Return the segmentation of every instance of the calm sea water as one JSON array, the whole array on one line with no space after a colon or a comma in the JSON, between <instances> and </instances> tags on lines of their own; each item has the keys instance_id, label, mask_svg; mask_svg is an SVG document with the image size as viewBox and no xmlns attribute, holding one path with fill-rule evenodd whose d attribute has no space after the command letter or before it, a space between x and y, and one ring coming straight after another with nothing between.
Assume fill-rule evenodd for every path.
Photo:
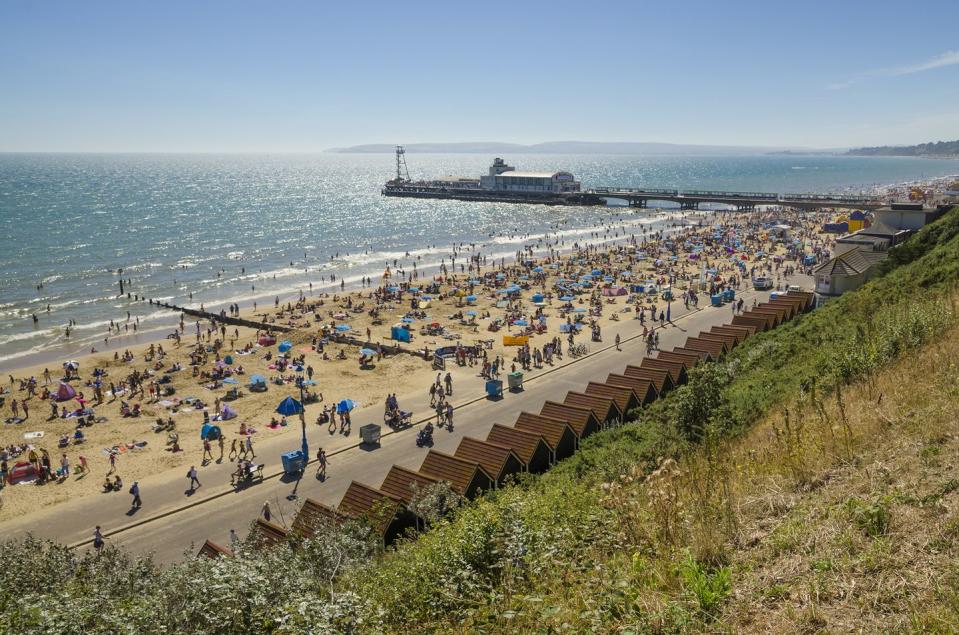
<instances>
[{"instance_id":1,"label":"calm sea water","mask_svg":"<svg viewBox=\"0 0 959 635\"><path fill-rule=\"evenodd\" d=\"M178 304L213 306L235 298L248 307L252 298L291 293L312 283L319 290L332 271L349 282L381 272L385 263L408 252L423 257L419 264L438 262L457 241L485 244L484 253L512 255L528 233L534 235L560 227L571 237L624 212L599 208L550 208L539 206L384 198L378 191L395 170L392 155L7 155L0 155L0 368L28 361L30 355L57 348L83 350L104 337L110 319L124 320L129 309L145 329L171 323L170 314L151 313L147 306L117 298L119 271L133 282L128 291ZM639 157L530 155L505 157L520 170L570 169L588 186L609 185L786 192L858 191L915 179L959 173L959 161L883 158L762 156L750 157ZM480 175L490 163L489 155L407 155L413 179L451 174ZM71 318L79 324L68 341L64 336L64 327Z\"/></svg>"}]
</instances>

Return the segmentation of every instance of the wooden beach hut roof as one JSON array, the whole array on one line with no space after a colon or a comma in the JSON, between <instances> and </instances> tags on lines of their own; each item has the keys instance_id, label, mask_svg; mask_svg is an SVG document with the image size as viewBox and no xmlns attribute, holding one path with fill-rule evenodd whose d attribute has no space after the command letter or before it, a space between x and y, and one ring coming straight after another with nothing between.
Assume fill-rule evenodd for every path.
<instances>
[{"instance_id":1,"label":"wooden beach hut roof","mask_svg":"<svg viewBox=\"0 0 959 635\"><path fill-rule=\"evenodd\" d=\"M494 424L487 436L487 442L508 447L518 456L528 471L538 471L548 468L554 449L544 437L540 434L498 424Z\"/></svg>"},{"instance_id":2,"label":"wooden beach hut roof","mask_svg":"<svg viewBox=\"0 0 959 635\"><path fill-rule=\"evenodd\" d=\"M419 471L424 474L449 483L453 490L466 497L472 497L481 490L488 490L493 488L495 478L489 473L477 462L468 460L431 449L428 453Z\"/></svg>"},{"instance_id":3,"label":"wooden beach hut roof","mask_svg":"<svg viewBox=\"0 0 959 635\"><path fill-rule=\"evenodd\" d=\"M658 399L660 392L656 387L655 381L646 376L634 376L626 374L624 370L624 374L616 374L612 373L607 376L605 383L616 386L628 387L635 391L638 395L644 392L648 394L648 390L647 386L651 386L656 393ZM672 383L665 371L667 385L672 388Z\"/></svg>"},{"instance_id":4,"label":"wooden beach hut roof","mask_svg":"<svg viewBox=\"0 0 959 635\"><path fill-rule=\"evenodd\" d=\"M771 313L777 316L780 325L792 318L793 308L791 305L783 304L771 304L767 302L765 303L761 303L752 309L756 311Z\"/></svg>"},{"instance_id":5,"label":"wooden beach hut roof","mask_svg":"<svg viewBox=\"0 0 959 635\"><path fill-rule=\"evenodd\" d=\"M635 390L629 387L617 386L605 383L591 381L587 385L584 391L587 394L593 394L613 398L617 403L623 413L627 413L631 410L645 404L644 396L640 396ZM656 396L655 388L650 381L647 393L651 394L650 401L655 400Z\"/></svg>"},{"instance_id":6,"label":"wooden beach hut roof","mask_svg":"<svg viewBox=\"0 0 959 635\"><path fill-rule=\"evenodd\" d=\"M742 314L734 316L731 323L732 326L750 326L756 329L757 332L765 331L771 328L768 316L757 315L747 312L742 313Z\"/></svg>"},{"instance_id":7,"label":"wooden beach hut roof","mask_svg":"<svg viewBox=\"0 0 959 635\"><path fill-rule=\"evenodd\" d=\"M605 422L609 423L622 420L625 412L619 405L617 401L611 397L607 396L569 391L564 400L565 405L582 408L589 408L600 423ZM543 413L546 413L544 408Z\"/></svg>"},{"instance_id":8,"label":"wooden beach hut roof","mask_svg":"<svg viewBox=\"0 0 959 635\"><path fill-rule=\"evenodd\" d=\"M533 432L543 436L552 448L556 458L564 458L572 454L575 450L578 439L575 431L566 421L549 417L526 412L521 412L513 426L518 429Z\"/></svg>"},{"instance_id":9,"label":"wooden beach hut roof","mask_svg":"<svg viewBox=\"0 0 959 635\"><path fill-rule=\"evenodd\" d=\"M702 350L710 352L714 359L719 359L726 353L726 346L724 342L704 339L696 337L688 337L683 348L694 350Z\"/></svg>"},{"instance_id":10,"label":"wooden beach hut roof","mask_svg":"<svg viewBox=\"0 0 959 635\"><path fill-rule=\"evenodd\" d=\"M232 550L222 546L208 539L207 539L198 552L197 557L201 556L213 559L220 557L232 557L233 553Z\"/></svg>"},{"instance_id":11,"label":"wooden beach hut roof","mask_svg":"<svg viewBox=\"0 0 959 635\"><path fill-rule=\"evenodd\" d=\"M756 308L763 309L767 309L781 312L783 321L792 319L799 311L798 302L789 301L785 300L779 301L763 302L758 304Z\"/></svg>"},{"instance_id":12,"label":"wooden beach hut roof","mask_svg":"<svg viewBox=\"0 0 959 635\"><path fill-rule=\"evenodd\" d=\"M702 362L709 361L709 356L702 352L680 348L675 348L671 351L659 351L655 358L670 361L677 361L685 363L688 368L693 368Z\"/></svg>"},{"instance_id":13,"label":"wooden beach hut roof","mask_svg":"<svg viewBox=\"0 0 959 635\"><path fill-rule=\"evenodd\" d=\"M589 406L578 406L550 401L546 401L541 409L541 415L565 421L572 427L578 438L584 438L599 430L606 419L601 419L597 413Z\"/></svg>"},{"instance_id":14,"label":"wooden beach hut roof","mask_svg":"<svg viewBox=\"0 0 959 635\"><path fill-rule=\"evenodd\" d=\"M750 336L755 334L757 332L757 328L752 325L737 325L728 324L724 325L711 327L711 332L718 334L728 333L735 336L740 337L740 343Z\"/></svg>"},{"instance_id":15,"label":"wooden beach hut roof","mask_svg":"<svg viewBox=\"0 0 959 635\"><path fill-rule=\"evenodd\" d=\"M748 315L767 318L767 326L771 329L777 327L782 321L782 319L779 312L771 310L755 308L753 308L748 311L744 312L744 315Z\"/></svg>"},{"instance_id":16,"label":"wooden beach hut roof","mask_svg":"<svg viewBox=\"0 0 959 635\"><path fill-rule=\"evenodd\" d=\"M697 335L701 339L718 341L725 344L727 352L731 351L734 347L738 345L739 341L736 336L728 334L718 334L710 332L702 331Z\"/></svg>"},{"instance_id":17,"label":"wooden beach hut roof","mask_svg":"<svg viewBox=\"0 0 959 635\"><path fill-rule=\"evenodd\" d=\"M393 465L381 486L381 491L393 498L408 504L413 499L413 485L422 488L437 483L438 479L422 473L399 466Z\"/></svg>"},{"instance_id":18,"label":"wooden beach hut roof","mask_svg":"<svg viewBox=\"0 0 959 635\"><path fill-rule=\"evenodd\" d=\"M288 531L283 527L264 518L258 517L255 522L253 528L254 544L259 548L271 547L285 541L288 535Z\"/></svg>"},{"instance_id":19,"label":"wooden beach hut roof","mask_svg":"<svg viewBox=\"0 0 959 635\"><path fill-rule=\"evenodd\" d=\"M708 362L714 361L714 356L708 351L691 349L684 347L674 347L673 352L697 356L701 361ZM659 356L662 357L662 351Z\"/></svg>"},{"instance_id":20,"label":"wooden beach hut roof","mask_svg":"<svg viewBox=\"0 0 959 635\"><path fill-rule=\"evenodd\" d=\"M623 375L639 379L645 379L652 382L658 394L662 394L674 388L675 384L670 373L666 370L662 369L655 369L631 365L627 365L622 374Z\"/></svg>"},{"instance_id":21,"label":"wooden beach hut roof","mask_svg":"<svg viewBox=\"0 0 959 635\"><path fill-rule=\"evenodd\" d=\"M329 525L341 522L345 518L336 509L309 497L302 505L293 522L291 528L292 532L306 539L313 537L317 531L322 529Z\"/></svg>"},{"instance_id":22,"label":"wooden beach hut roof","mask_svg":"<svg viewBox=\"0 0 959 635\"><path fill-rule=\"evenodd\" d=\"M521 471L524 463L510 447L466 436L462 438L454 454L458 458L479 464L495 480L497 484L501 484L508 475Z\"/></svg>"},{"instance_id":23,"label":"wooden beach hut roof","mask_svg":"<svg viewBox=\"0 0 959 635\"><path fill-rule=\"evenodd\" d=\"M688 377L686 363L663 360L659 360L649 357L645 357L640 364L640 368L656 369L665 370L669 373L675 385L682 385L688 382Z\"/></svg>"}]
</instances>

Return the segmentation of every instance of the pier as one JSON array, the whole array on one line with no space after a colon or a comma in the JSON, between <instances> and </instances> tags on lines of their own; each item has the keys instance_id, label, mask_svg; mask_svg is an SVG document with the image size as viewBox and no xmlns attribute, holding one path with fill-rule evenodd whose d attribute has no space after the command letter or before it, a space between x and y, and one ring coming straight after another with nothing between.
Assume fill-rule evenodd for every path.
<instances>
[{"instance_id":1,"label":"pier","mask_svg":"<svg viewBox=\"0 0 959 635\"><path fill-rule=\"evenodd\" d=\"M598 187L586 190L585 194L591 194L604 201L615 200L626 201L629 206L645 208L650 201L664 201L678 203L681 209L693 210L698 209L700 204L706 203L730 205L741 211L750 211L761 205L777 205L807 210L813 210L823 208L837 208L861 210L872 210L881 206L883 202L867 197L824 194L787 194L752 192L710 191L609 187Z\"/></svg>"}]
</instances>

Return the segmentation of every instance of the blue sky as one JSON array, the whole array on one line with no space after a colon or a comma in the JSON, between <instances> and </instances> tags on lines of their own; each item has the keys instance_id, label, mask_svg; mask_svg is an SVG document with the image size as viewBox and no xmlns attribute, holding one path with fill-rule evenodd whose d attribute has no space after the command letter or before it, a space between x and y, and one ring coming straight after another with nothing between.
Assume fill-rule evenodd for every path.
<instances>
[{"instance_id":1,"label":"blue sky","mask_svg":"<svg viewBox=\"0 0 959 635\"><path fill-rule=\"evenodd\" d=\"M0 151L316 151L335 146L380 142L499 141L529 143L552 140L630 141L823 147L917 142L959 138L959 2L778 1L750 2L442 2L140 2L3 0L0 4Z\"/></svg>"}]
</instances>

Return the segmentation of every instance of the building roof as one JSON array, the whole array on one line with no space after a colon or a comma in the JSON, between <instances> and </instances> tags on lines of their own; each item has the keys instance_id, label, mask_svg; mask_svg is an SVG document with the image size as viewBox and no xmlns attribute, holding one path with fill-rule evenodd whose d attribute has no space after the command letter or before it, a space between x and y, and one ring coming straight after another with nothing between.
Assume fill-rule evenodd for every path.
<instances>
[{"instance_id":1,"label":"building roof","mask_svg":"<svg viewBox=\"0 0 959 635\"><path fill-rule=\"evenodd\" d=\"M550 179L559 174L564 172L529 172L511 171L500 173L499 177L536 178L546 178Z\"/></svg>"},{"instance_id":2,"label":"building roof","mask_svg":"<svg viewBox=\"0 0 959 635\"><path fill-rule=\"evenodd\" d=\"M483 481L488 484L492 483L495 479L479 463L430 449L420 468L420 472L443 481L449 482L453 490L464 496L470 493L470 487L479 473Z\"/></svg>"},{"instance_id":3,"label":"building roof","mask_svg":"<svg viewBox=\"0 0 959 635\"><path fill-rule=\"evenodd\" d=\"M906 234L910 233L910 230L897 228L881 222L876 222L869 227L859 230L856 234L868 236L889 237L895 237L900 234Z\"/></svg>"},{"instance_id":4,"label":"building roof","mask_svg":"<svg viewBox=\"0 0 959 635\"><path fill-rule=\"evenodd\" d=\"M835 276L833 275L848 276L862 274L877 263L887 257L888 252L865 251L855 249L839 255L813 270L814 275Z\"/></svg>"},{"instance_id":5,"label":"building roof","mask_svg":"<svg viewBox=\"0 0 959 635\"><path fill-rule=\"evenodd\" d=\"M439 480L415 471L400 466L394 465L384 480L381 486L381 490L387 494L408 503L413 499L413 486L414 484L420 488L428 486L439 482Z\"/></svg>"},{"instance_id":6,"label":"building roof","mask_svg":"<svg viewBox=\"0 0 959 635\"><path fill-rule=\"evenodd\" d=\"M598 411L586 406L579 406L571 404L564 404L551 401L546 401L541 409L540 415L566 421L574 431L578 437L585 437L600 427L601 419L605 419L608 414L610 407L615 407L611 400L604 400L606 404L606 410L600 415Z\"/></svg>"},{"instance_id":7,"label":"building roof","mask_svg":"<svg viewBox=\"0 0 959 635\"><path fill-rule=\"evenodd\" d=\"M621 411L625 412L644 403L645 395L641 396L637 394L635 390L629 387L620 386L616 386L604 383L590 381L584 390L585 394L592 394L609 397L615 400ZM647 388L655 393L655 389L650 381Z\"/></svg>"},{"instance_id":8,"label":"building roof","mask_svg":"<svg viewBox=\"0 0 959 635\"><path fill-rule=\"evenodd\" d=\"M204 556L212 559L215 558L227 556L228 557L233 555L232 550L222 546L208 539L201 548L196 556Z\"/></svg>"},{"instance_id":9,"label":"building roof","mask_svg":"<svg viewBox=\"0 0 959 635\"><path fill-rule=\"evenodd\" d=\"M517 429L536 433L542 435L554 450L560 447L563 438L567 431L576 439L576 432L566 421L549 417L525 412L521 412L514 425Z\"/></svg>"},{"instance_id":10,"label":"building roof","mask_svg":"<svg viewBox=\"0 0 959 635\"><path fill-rule=\"evenodd\" d=\"M353 518L366 517L381 535L385 534L387 529L399 510L399 500L388 493L357 482L353 480L337 508L337 512Z\"/></svg>"},{"instance_id":11,"label":"building roof","mask_svg":"<svg viewBox=\"0 0 959 635\"><path fill-rule=\"evenodd\" d=\"M308 498L301 507L291 527L291 531L304 538L310 538L326 526L334 524L340 521L344 518L333 508L313 499Z\"/></svg>"},{"instance_id":12,"label":"building roof","mask_svg":"<svg viewBox=\"0 0 959 635\"><path fill-rule=\"evenodd\" d=\"M542 435L528 431L520 430L499 424L494 424L487 436L487 442L510 447L524 464L528 465L535 455L541 443L551 453L553 449Z\"/></svg>"},{"instance_id":13,"label":"building roof","mask_svg":"<svg viewBox=\"0 0 959 635\"><path fill-rule=\"evenodd\" d=\"M523 462L510 447L466 436L461 440L453 456L479 464L485 471L498 480L504 476L503 472L507 465L508 460L512 455L521 465Z\"/></svg>"},{"instance_id":14,"label":"building roof","mask_svg":"<svg viewBox=\"0 0 959 635\"><path fill-rule=\"evenodd\" d=\"M256 546L261 548L268 547L281 543L285 540L288 534L287 530L281 526L277 524L260 517L255 520L253 528Z\"/></svg>"}]
</instances>

